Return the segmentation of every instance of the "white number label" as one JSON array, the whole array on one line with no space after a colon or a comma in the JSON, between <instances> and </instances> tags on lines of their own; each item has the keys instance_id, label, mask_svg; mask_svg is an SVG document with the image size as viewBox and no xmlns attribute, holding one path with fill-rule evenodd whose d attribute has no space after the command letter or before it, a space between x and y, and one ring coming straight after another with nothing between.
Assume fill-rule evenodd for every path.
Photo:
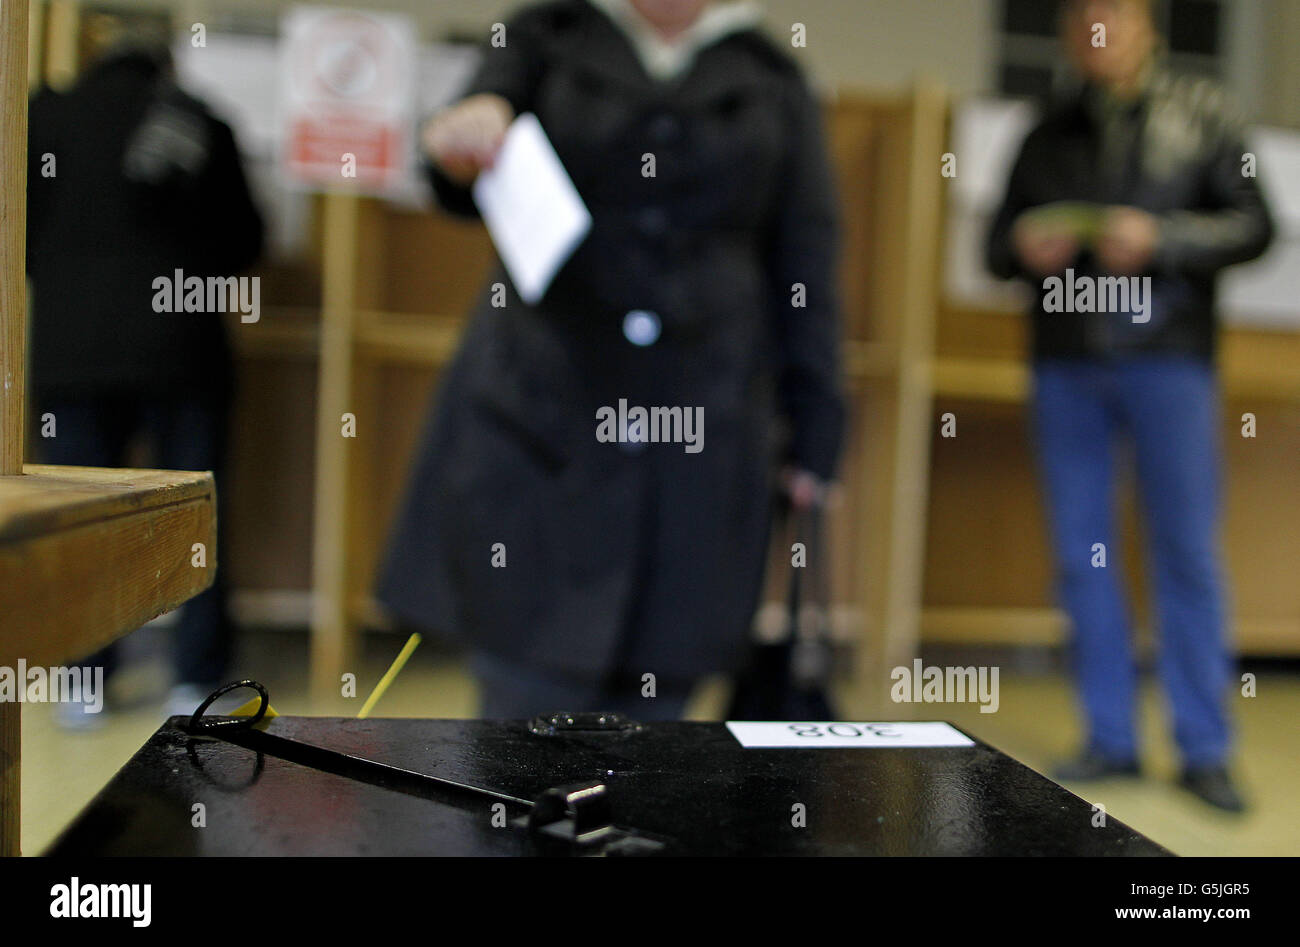
<instances>
[{"instance_id":1,"label":"white number label","mask_svg":"<svg viewBox=\"0 0 1300 947\"><path fill-rule=\"evenodd\" d=\"M942 722L745 722L729 721L725 725L744 748L824 748L943 747L973 746L974 742L949 724Z\"/></svg>"}]
</instances>

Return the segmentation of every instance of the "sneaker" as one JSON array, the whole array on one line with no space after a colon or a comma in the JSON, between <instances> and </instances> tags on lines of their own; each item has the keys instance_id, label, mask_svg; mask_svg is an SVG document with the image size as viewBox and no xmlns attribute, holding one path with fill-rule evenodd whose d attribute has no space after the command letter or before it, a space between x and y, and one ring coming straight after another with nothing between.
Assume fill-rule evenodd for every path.
<instances>
[{"instance_id":1,"label":"sneaker","mask_svg":"<svg viewBox=\"0 0 1300 947\"><path fill-rule=\"evenodd\" d=\"M1203 766L1185 768L1178 781L1180 786L1186 789L1208 804L1226 812L1239 813L1246 811L1247 805L1237 790L1226 766Z\"/></svg>"},{"instance_id":2,"label":"sneaker","mask_svg":"<svg viewBox=\"0 0 1300 947\"><path fill-rule=\"evenodd\" d=\"M1120 760L1109 757L1089 748L1073 759L1058 764L1052 771L1052 778L1059 782L1083 782L1100 780L1118 777L1131 778L1140 776L1140 767L1136 760Z\"/></svg>"},{"instance_id":3,"label":"sneaker","mask_svg":"<svg viewBox=\"0 0 1300 947\"><path fill-rule=\"evenodd\" d=\"M70 732L79 732L83 733L97 731L103 728L107 722L107 711L102 705L98 711L91 711L89 704L83 701L60 701L54 705L54 717L56 725L61 729Z\"/></svg>"}]
</instances>

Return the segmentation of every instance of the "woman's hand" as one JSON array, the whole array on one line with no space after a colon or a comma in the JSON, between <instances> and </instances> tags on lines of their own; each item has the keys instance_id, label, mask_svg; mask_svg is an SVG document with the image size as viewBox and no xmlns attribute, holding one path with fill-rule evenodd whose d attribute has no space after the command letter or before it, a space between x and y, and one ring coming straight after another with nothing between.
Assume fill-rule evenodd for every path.
<instances>
[{"instance_id":1,"label":"woman's hand","mask_svg":"<svg viewBox=\"0 0 1300 947\"><path fill-rule=\"evenodd\" d=\"M1016 254L1026 269L1035 276L1050 276L1064 271L1080 252L1080 243L1075 234L1067 227L1043 221L1031 211L1021 215L1014 223L1011 237Z\"/></svg>"},{"instance_id":2,"label":"woman's hand","mask_svg":"<svg viewBox=\"0 0 1300 947\"><path fill-rule=\"evenodd\" d=\"M462 186L469 186L481 171L492 166L507 130L515 118L513 108L507 100L495 94L484 93L468 97L432 117L422 129L421 143L430 160L452 181Z\"/></svg>"},{"instance_id":3,"label":"woman's hand","mask_svg":"<svg viewBox=\"0 0 1300 947\"><path fill-rule=\"evenodd\" d=\"M781 472L781 485L788 497L793 511L802 513L824 505L828 494L828 484L815 474L797 467L785 467Z\"/></svg>"},{"instance_id":4,"label":"woman's hand","mask_svg":"<svg viewBox=\"0 0 1300 947\"><path fill-rule=\"evenodd\" d=\"M1139 274L1150 266L1160 242L1160 223L1152 214L1134 207L1122 206L1110 209L1105 216L1097 248L1098 260L1107 273L1127 275Z\"/></svg>"}]
</instances>

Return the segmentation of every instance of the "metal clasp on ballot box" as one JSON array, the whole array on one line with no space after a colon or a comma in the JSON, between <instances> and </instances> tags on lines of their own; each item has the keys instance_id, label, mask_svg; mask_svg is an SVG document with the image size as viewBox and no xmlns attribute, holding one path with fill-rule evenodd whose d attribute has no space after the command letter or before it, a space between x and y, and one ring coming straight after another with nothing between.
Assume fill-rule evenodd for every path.
<instances>
[{"instance_id":1,"label":"metal clasp on ballot box","mask_svg":"<svg viewBox=\"0 0 1300 947\"><path fill-rule=\"evenodd\" d=\"M271 733L257 727L270 707L267 689L256 681L246 680L223 686L203 701L181 728L192 735L215 738L323 771L417 795L428 789L444 800L449 789L476 801L485 797L528 809L527 815L515 819L510 825L526 833L545 854L613 855L642 855L659 853L667 847L666 840L616 824L607 786L603 782L575 783L548 788L534 801L429 773L419 772ZM643 729L642 725L617 713L558 713L534 718L527 729L537 736L562 738L565 734L628 733ZM204 716L204 711L220 696L240 687L254 689L261 699L258 708L251 716Z\"/></svg>"},{"instance_id":2,"label":"metal clasp on ballot box","mask_svg":"<svg viewBox=\"0 0 1300 947\"><path fill-rule=\"evenodd\" d=\"M544 844L558 840L575 848L610 855L654 854L664 848L664 842L615 826L608 790L605 784L593 781L549 788L535 801L528 816L516 821ZM587 713L562 713L533 718L529 725L529 732L541 736L562 736L567 733L634 732L642 729L642 725L620 714L591 712Z\"/></svg>"}]
</instances>

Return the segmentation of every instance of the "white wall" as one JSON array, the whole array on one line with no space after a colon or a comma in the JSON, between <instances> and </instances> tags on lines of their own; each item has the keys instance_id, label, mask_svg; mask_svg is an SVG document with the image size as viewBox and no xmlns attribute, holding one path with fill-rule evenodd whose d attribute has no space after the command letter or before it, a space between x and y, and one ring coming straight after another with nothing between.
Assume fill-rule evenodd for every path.
<instances>
[{"instance_id":1,"label":"white wall","mask_svg":"<svg viewBox=\"0 0 1300 947\"><path fill-rule=\"evenodd\" d=\"M824 85L894 86L904 84L919 71L929 72L959 92L984 89L993 77L993 30L998 0L760 0L772 34L788 39L792 23L803 22L808 28L809 48L797 51L816 81ZM449 29L486 36L491 23L504 19L528 0L355 0L331 5L402 11L416 19L428 39L441 39ZM185 0L171 5L182 17L199 20L234 11L253 16L273 16L291 4L285 0ZM166 4L137 0L142 5L157 6Z\"/></svg>"},{"instance_id":2,"label":"white wall","mask_svg":"<svg viewBox=\"0 0 1300 947\"><path fill-rule=\"evenodd\" d=\"M998 0L758 0L766 9L766 20L773 35L786 38L794 21L808 26L809 48L797 51L820 86L901 87L918 74L933 75L959 95L991 91L996 78ZM1300 0L1232 0L1227 5L1229 21L1227 83L1253 120L1300 127ZM529 0L321 0L321 4L402 11L417 21L426 39L442 39L449 30L484 36L492 23L503 19ZM180 23L202 21L217 25L231 14L272 24L292 0L111 0L115 5L171 9Z\"/></svg>"}]
</instances>

